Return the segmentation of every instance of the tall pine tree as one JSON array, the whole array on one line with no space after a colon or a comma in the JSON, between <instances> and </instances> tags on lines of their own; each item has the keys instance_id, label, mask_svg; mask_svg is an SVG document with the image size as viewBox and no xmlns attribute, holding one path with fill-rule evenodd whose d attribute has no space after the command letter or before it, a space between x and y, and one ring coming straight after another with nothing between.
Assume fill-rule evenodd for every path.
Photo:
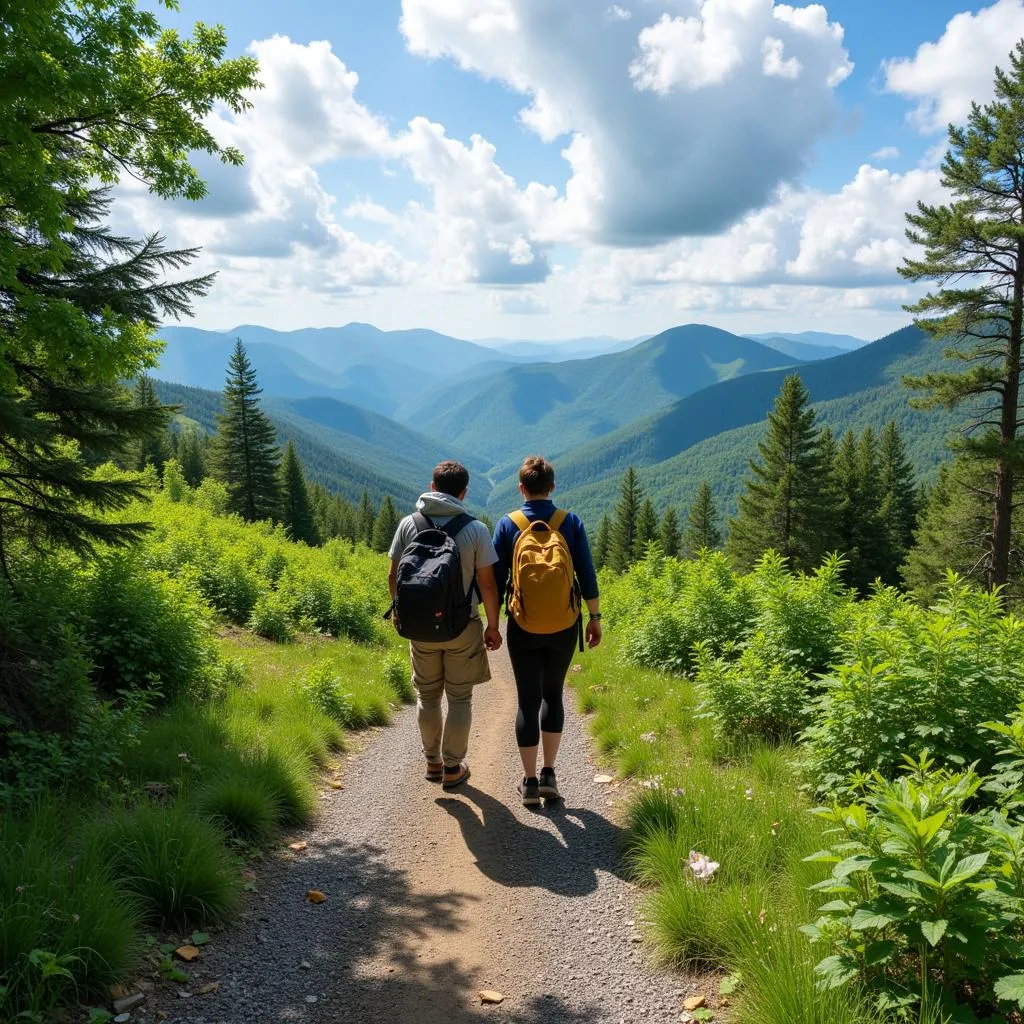
<instances>
[{"instance_id":1,"label":"tall pine tree","mask_svg":"<svg viewBox=\"0 0 1024 1024\"><path fill-rule=\"evenodd\" d=\"M636 525L636 558L644 557L649 544L658 540L659 530L659 522L656 510L651 499L647 498L641 506Z\"/></svg>"},{"instance_id":2,"label":"tall pine tree","mask_svg":"<svg viewBox=\"0 0 1024 1024\"><path fill-rule=\"evenodd\" d=\"M1024 39L1010 53L1010 71L995 70L995 99L983 107L973 104L966 126L949 126L947 152L941 167L941 184L952 195L948 205L919 204L916 212L907 214L909 239L924 248L923 256L906 260L899 273L912 281L935 280L940 288L907 309L919 315L917 325L946 344L960 368L908 380L909 385L927 393L919 405L951 408L967 403L968 427L955 444L962 454L992 472L988 483L981 482L989 505L990 526L979 539L979 556L984 562L986 583L992 588L1007 583L1010 571L1016 482L1024 463L1024 447L1018 434L1022 420L1020 391L1024 329Z\"/></svg>"},{"instance_id":3,"label":"tall pine tree","mask_svg":"<svg viewBox=\"0 0 1024 1024\"><path fill-rule=\"evenodd\" d=\"M637 523L643 498L642 490L634 467L630 466L624 475L620 488L620 498L612 520L608 563L615 572L624 572L637 559Z\"/></svg>"},{"instance_id":4,"label":"tall pine tree","mask_svg":"<svg viewBox=\"0 0 1024 1024\"><path fill-rule=\"evenodd\" d=\"M373 549L378 552L388 552L400 520L400 518L389 495L384 497L374 525L372 544Z\"/></svg>"},{"instance_id":5,"label":"tall pine tree","mask_svg":"<svg viewBox=\"0 0 1024 1024\"><path fill-rule=\"evenodd\" d=\"M669 557L677 557L680 552L681 539L678 515L674 507L670 506L665 510L660 524L658 537L660 546L664 554Z\"/></svg>"},{"instance_id":6,"label":"tall pine tree","mask_svg":"<svg viewBox=\"0 0 1024 1024\"><path fill-rule=\"evenodd\" d=\"M595 566L600 569L609 564L611 541L611 522L607 514L601 518L592 551Z\"/></svg>"},{"instance_id":7,"label":"tall pine tree","mask_svg":"<svg viewBox=\"0 0 1024 1024\"><path fill-rule=\"evenodd\" d=\"M149 465L153 466L158 473L162 473L163 466L171 454L168 434L163 430L140 438L131 446L127 467L141 472ZM133 392L133 406L139 409L156 409L162 407L152 380L147 374L142 374L136 380ZM168 415L174 407L163 407Z\"/></svg>"},{"instance_id":8,"label":"tall pine tree","mask_svg":"<svg viewBox=\"0 0 1024 1024\"><path fill-rule=\"evenodd\" d=\"M829 468L825 463L814 411L809 406L809 395L798 374L791 374L785 379L773 410L769 413L767 435L758 445L761 458L750 463L751 476L746 479L744 492L739 498L739 513L730 523L728 550L739 566L750 569L768 548L780 552L795 570L806 571L816 567L828 550L829 534L828 480Z\"/></svg>"},{"instance_id":9,"label":"tall pine tree","mask_svg":"<svg viewBox=\"0 0 1024 1024\"><path fill-rule=\"evenodd\" d=\"M260 407L259 396L262 391L241 339L237 339L229 363L229 371L223 395L223 413L217 415L217 433L214 438L212 455L217 477L226 484L228 495L228 509L251 521L276 518L280 505L279 463L280 454L273 425Z\"/></svg>"},{"instance_id":10,"label":"tall pine tree","mask_svg":"<svg viewBox=\"0 0 1024 1024\"><path fill-rule=\"evenodd\" d=\"M179 439L177 456L182 474L186 482L192 487L198 487L206 475L206 444L205 440L194 427L189 427L181 435Z\"/></svg>"},{"instance_id":11,"label":"tall pine tree","mask_svg":"<svg viewBox=\"0 0 1024 1024\"><path fill-rule=\"evenodd\" d=\"M296 452L293 442L288 440L281 468L280 490L282 495L280 519L291 539L304 542L312 546L319 543L319 538L306 481L301 463Z\"/></svg>"},{"instance_id":12,"label":"tall pine tree","mask_svg":"<svg viewBox=\"0 0 1024 1024\"><path fill-rule=\"evenodd\" d=\"M879 516L886 554L886 564L882 579L891 586L901 581L900 569L913 545L918 512L918 488L915 474L907 454L905 444L894 420L890 421L883 430L879 446L879 485L881 497Z\"/></svg>"},{"instance_id":13,"label":"tall pine tree","mask_svg":"<svg viewBox=\"0 0 1024 1024\"><path fill-rule=\"evenodd\" d=\"M722 543L721 532L717 524L718 515L710 485L706 480L701 485L696 498L687 515L687 525L682 541L682 550L684 557L693 558L703 550L714 550L720 547Z\"/></svg>"},{"instance_id":14,"label":"tall pine tree","mask_svg":"<svg viewBox=\"0 0 1024 1024\"><path fill-rule=\"evenodd\" d=\"M376 514L368 492L365 488L361 496L359 505L356 511L356 539L368 546L372 546L373 538L373 532L376 520Z\"/></svg>"}]
</instances>

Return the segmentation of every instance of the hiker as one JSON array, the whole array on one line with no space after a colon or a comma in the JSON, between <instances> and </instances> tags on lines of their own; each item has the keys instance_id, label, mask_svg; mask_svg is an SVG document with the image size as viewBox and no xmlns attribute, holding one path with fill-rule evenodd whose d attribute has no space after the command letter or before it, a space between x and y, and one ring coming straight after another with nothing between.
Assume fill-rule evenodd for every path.
<instances>
[{"instance_id":1,"label":"hiker","mask_svg":"<svg viewBox=\"0 0 1024 1024\"><path fill-rule=\"evenodd\" d=\"M497 576L499 594L505 594L508 617L506 637L518 695L516 734L525 776L518 787L524 806L537 806L543 799L558 800L560 796L554 769L564 723L563 686L578 643L583 651L582 602L586 603L589 614L584 634L591 649L600 644L602 632L597 578L584 525L578 515L557 509L549 497L555 486L554 466L540 456L526 457L519 471L519 490L525 502L520 509L502 517L495 528L494 545L498 555ZM542 747L543 760L539 778L537 772L538 744Z\"/></svg>"},{"instance_id":2,"label":"hiker","mask_svg":"<svg viewBox=\"0 0 1024 1024\"><path fill-rule=\"evenodd\" d=\"M445 460L434 469L429 492L418 498L415 513L400 520L390 548L389 588L393 601L389 614L399 634L410 640L413 681L417 694L418 720L426 763L426 778L451 790L471 776L466 758L471 724L473 687L490 679L487 651L497 651L503 642L499 630L500 603L494 572L497 559L487 527L467 513L464 503L470 476L463 464ZM479 615L480 599L486 608L487 626L484 630ZM447 696L448 715L442 719L441 696Z\"/></svg>"}]
</instances>

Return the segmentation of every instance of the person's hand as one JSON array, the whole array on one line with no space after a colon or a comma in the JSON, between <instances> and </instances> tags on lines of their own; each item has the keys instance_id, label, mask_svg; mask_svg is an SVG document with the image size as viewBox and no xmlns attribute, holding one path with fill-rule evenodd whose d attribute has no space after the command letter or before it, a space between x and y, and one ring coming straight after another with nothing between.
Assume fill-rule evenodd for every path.
<instances>
[{"instance_id":1,"label":"person's hand","mask_svg":"<svg viewBox=\"0 0 1024 1024\"><path fill-rule=\"evenodd\" d=\"M592 649L598 646L602 639L602 628L600 620L590 619L587 624L586 629L586 636L588 647Z\"/></svg>"},{"instance_id":2,"label":"person's hand","mask_svg":"<svg viewBox=\"0 0 1024 1024\"><path fill-rule=\"evenodd\" d=\"M493 652L499 650L502 645L502 637L499 628L496 626L488 625L484 632L484 642L487 650Z\"/></svg>"}]
</instances>

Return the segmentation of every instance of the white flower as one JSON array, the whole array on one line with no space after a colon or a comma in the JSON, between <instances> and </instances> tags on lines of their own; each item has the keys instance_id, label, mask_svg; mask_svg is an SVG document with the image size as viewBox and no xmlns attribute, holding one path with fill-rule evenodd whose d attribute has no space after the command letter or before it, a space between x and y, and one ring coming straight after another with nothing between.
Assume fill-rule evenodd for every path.
<instances>
[{"instance_id":1,"label":"white flower","mask_svg":"<svg viewBox=\"0 0 1024 1024\"><path fill-rule=\"evenodd\" d=\"M662 777L659 775L643 781L641 783L642 788L650 790L660 789L662 784Z\"/></svg>"},{"instance_id":2,"label":"white flower","mask_svg":"<svg viewBox=\"0 0 1024 1024\"><path fill-rule=\"evenodd\" d=\"M642 742L650 744L655 743L657 739L657 734L654 732L646 732L639 737Z\"/></svg>"},{"instance_id":3,"label":"white flower","mask_svg":"<svg viewBox=\"0 0 1024 1024\"><path fill-rule=\"evenodd\" d=\"M720 866L719 862L712 861L704 854L690 850L688 866L693 873L694 877L703 881L708 881Z\"/></svg>"},{"instance_id":4,"label":"white flower","mask_svg":"<svg viewBox=\"0 0 1024 1024\"><path fill-rule=\"evenodd\" d=\"M745 798L749 801L753 801L753 791L752 787L748 787L745 791Z\"/></svg>"}]
</instances>

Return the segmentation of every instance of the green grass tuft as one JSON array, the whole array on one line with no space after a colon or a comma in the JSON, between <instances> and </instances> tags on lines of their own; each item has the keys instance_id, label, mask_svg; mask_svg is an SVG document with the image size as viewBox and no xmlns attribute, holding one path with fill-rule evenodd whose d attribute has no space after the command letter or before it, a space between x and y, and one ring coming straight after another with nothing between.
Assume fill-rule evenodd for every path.
<instances>
[{"instance_id":1,"label":"green grass tuft","mask_svg":"<svg viewBox=\"0 0 1024 1024\"><path fill-rule=\"evenodd\" d=\"M200 814L212 821L227 834L236 839L259 846L271 839L282 816L279 794L260 784L261 780L249 770L249 766L241 765L226 770L204 785L198 795L196 805Z\"/></svg>"}]
</instances>

